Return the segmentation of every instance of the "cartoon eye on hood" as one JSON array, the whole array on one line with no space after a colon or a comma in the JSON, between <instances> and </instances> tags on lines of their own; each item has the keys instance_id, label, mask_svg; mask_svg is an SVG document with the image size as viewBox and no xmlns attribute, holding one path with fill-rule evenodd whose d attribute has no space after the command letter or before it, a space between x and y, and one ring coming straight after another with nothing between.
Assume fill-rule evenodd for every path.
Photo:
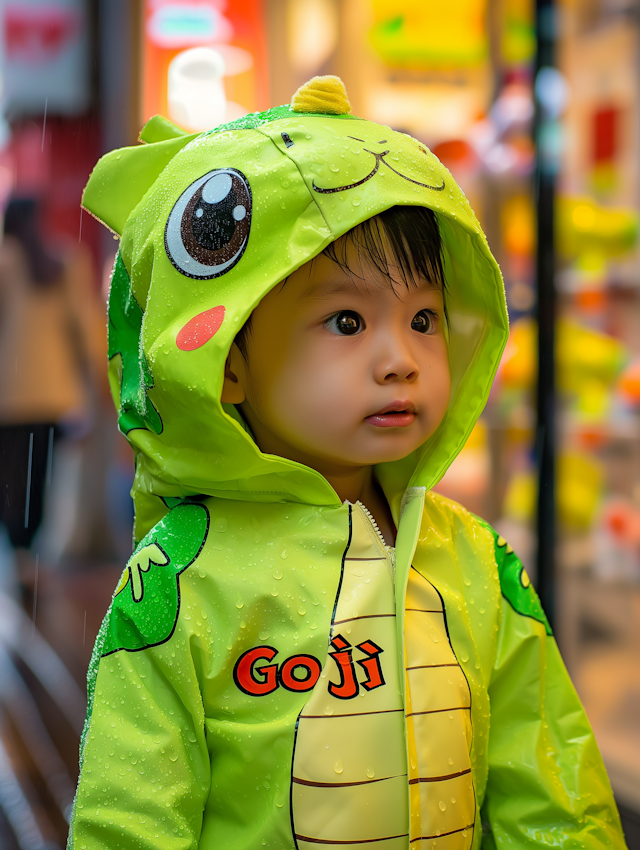
<instances>
[{"instance_id":1,"label":"cartoon eye on hood","mask_svg":"<svg viewBox=\"0 0 640 850\"><path fill-rule=\"evenodd\" d=\"M168 257L176 269L186 276L197 279L210 279L225 274L239 261L247 245L251 223L252 205L251 189L245 176L240 171L230 168L212 170L196 180L183 192L170 213L165 230L165 246Z\"/></svg>"}]
</instances>

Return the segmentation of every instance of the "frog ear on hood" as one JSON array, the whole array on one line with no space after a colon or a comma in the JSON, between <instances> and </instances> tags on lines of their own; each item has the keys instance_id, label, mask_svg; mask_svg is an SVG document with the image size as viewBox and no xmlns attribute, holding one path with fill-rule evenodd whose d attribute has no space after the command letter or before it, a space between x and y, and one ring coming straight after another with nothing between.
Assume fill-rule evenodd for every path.
<instances>
[{"instance_id":1,"label":"frog ear on hood","mask_svg":"<svg viewBox=\"0 0 640 850\"><path fill-rule=\"evenodd\" d=\"M187 132L171 122L162 115L155 115L145 124L140 133L140 141L150 144L188 136Z\"/></svg>"},{"instance_id":2,"label":"frog ear on hood","mask_svg":"<svg viewBox=\"0 0 640 850\"><path fill-rule=\"evenodd\" d=\"M121 235L128 217L171 160L195 135L188 135L164 119L162 123L152 120L143 128L144 140L151 143L118 149L103 156L96 165L85 188L82 199L82 206L118 235Z\"/></svg>"}]
</instances>

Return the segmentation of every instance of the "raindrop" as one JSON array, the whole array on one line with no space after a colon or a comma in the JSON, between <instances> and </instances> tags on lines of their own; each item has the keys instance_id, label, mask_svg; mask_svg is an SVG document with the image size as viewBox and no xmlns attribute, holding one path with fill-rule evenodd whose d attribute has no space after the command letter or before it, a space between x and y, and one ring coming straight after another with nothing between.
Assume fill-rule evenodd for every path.
<instances>
[{"instance_id":1,"label":"raindrop","mask_svg":"<svg viewBox=\"0 0 640 850\"><path fill-rule=\"evenodd\" d=\"M366 773L367 777L371 779L375 777L375 772L374 768L370 767L366 769Z\"/></svg>"},{"instance_id":2,"label":"raindrop","mask_svg":"<svg viewBox=\"0 0 640 850\"><path fill-rule=\"evenodd\" d=\"M220 517L215 520L212 527L213 531L220 533L226 532L228 528L228 519L224 517Z\"/></svg>"},{"instance_id":3,"label":"raindrop","mask_svg":"<svg viewBox=\"0 0 640 850\"><path fill-rule=\"evenodd\" d=\"M440 810L444 812L446 809L446 803L443 801L439 801L439 806Z\"/></svg>"},{"instance_id":4,"label":"raindrop","mask_svg":"<svg viewBox=\"0 0 640 850\"><path fill-rule=\"evenodd\" d=\"M334 767L334 772L337 774L342 774L344 770L344 768L343 763L341 759L339 759L335 762Z\"/></svg>"},{"instance_id":5,"label":"raindrop","mask_svg":"<svg viewBox=\"0 0 640 850\"><path fill-rule=\"evenodd\" d=\"M39 554L36 554L35 561L35 572L34 587L33 610L32 618L33 622L33 628L34 634L36 629L36 622L37 600L38 581L39 563ZM31 435L31 439L33 439L33 435ZM31 456L29 460L31 463ZM25 527L28 525L25 523ZM84 640L83 643L84 646Z\"/></svg>"}]
</instances>

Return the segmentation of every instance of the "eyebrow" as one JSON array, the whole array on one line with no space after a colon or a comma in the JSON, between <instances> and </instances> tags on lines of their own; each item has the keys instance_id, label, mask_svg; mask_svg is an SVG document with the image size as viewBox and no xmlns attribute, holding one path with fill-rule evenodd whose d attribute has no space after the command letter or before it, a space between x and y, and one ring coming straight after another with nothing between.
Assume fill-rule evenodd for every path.
<instances>
[{"instance_id":1,"label":"eyebrow","mask_svg":"<svg viewBox=\"0 0 640 850\"><path fill-rule=\"evenodd\" d=\"M342 280L335 278L327 280L326 279L315 284L311 284L300 297L301 301L321 300L330 296L343 293L354 293L361 294L356 284L350 280Z\"/></svg>"},{"instance_id":2,"label":"eyebrow","mask_svg":"<svg viewBox=\"0 0 640 850\"><path fill-rule=\"evenodd\" d=\"M321 301L334 295L347 294L353 294L359 296L366 295L370 286L374 288L387 284L375 283L370 284L365 280L357 278L357 281L334 278L326 280L312 284L299 297L300 302ZM441 288L425 279L426 290L433 291L442 292Z\"/></svg>"}]
</instances>

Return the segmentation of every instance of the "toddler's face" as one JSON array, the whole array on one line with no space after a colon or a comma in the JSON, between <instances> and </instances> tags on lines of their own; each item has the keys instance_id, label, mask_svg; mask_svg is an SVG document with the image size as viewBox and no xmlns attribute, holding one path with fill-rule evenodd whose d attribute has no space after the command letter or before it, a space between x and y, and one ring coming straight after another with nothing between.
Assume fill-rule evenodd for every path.
<instances>
[{"instance_id":1,"label":"toddler's face","mask_svg":"<svg viewBox=\"0 0 640 850\"><path fill-rule=\"evenodd\" d=\"M374 266L362 262L360 281L322 254L296 271L267 295L253 312L246 361L234 343L227 365L222 401L239 404L261 450L306 464L326 476L405 457L435 432L447 409L450 392L448 353L444 335L443 294L426 280L408 288L390 265L396 291ZM350 268L360 268L354 247L349 245L347 256Z\"/></svg>"}]
</instances>

